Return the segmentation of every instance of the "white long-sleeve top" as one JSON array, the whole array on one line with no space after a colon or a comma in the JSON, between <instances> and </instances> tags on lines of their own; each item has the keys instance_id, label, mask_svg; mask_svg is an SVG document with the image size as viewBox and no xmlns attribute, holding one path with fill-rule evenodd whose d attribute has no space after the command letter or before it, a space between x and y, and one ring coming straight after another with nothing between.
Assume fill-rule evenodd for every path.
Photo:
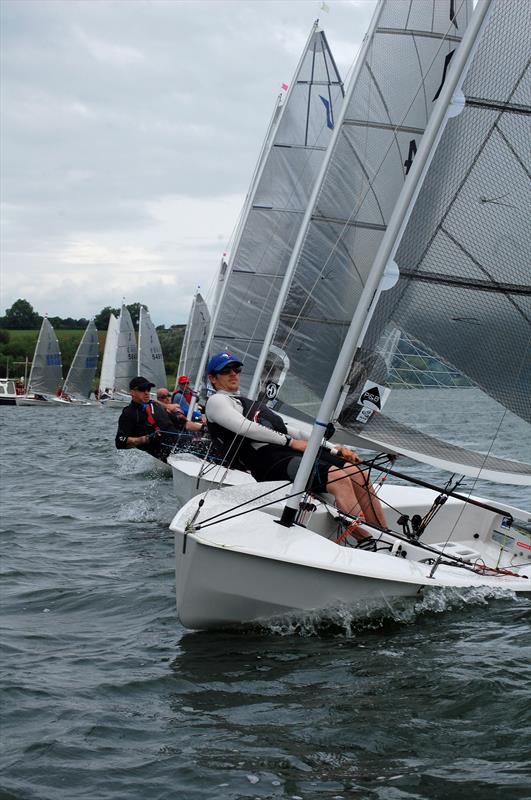
<instances>
[{"instance_id":1,"label":"white long-sleeve top","mask_svg":"<svg viewBox=\"0 0 531 800\"><path fill-rule=\"evenodd\" d=\"M290 438L307 440L308 436L304 432L290 424L285 423L288 431L288 436L246 418L243 413L243 406L237 396L220 390L208 398L205 410L206 418L211 422L216 423L235 434L250 439L253 447L257 449L266 444L287 445ZM332 449L330 445L326 443L327 449Z\"/></svg>"}]
</instances>

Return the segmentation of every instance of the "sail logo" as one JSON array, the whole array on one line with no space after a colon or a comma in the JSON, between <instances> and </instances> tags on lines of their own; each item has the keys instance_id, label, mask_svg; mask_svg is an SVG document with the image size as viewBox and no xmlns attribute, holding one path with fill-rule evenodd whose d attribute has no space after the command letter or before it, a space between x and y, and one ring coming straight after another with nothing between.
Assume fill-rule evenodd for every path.
<instances>
[{"instance_id":1,"label":"sail logo","mask_svg":"<svg viewBox=\"0 0 531 800\"><path fill-rule=\"evenodd\" d=\"M381 411L390 393L390 389L381 385L370 381L366 381L357 403L367 409L379 412Z\"/></svg>"},{"instance_id":2,"label":"sail logo","mask_svg":"<svg viewBox=\"0 0 531 800\"><path fill-rule=\"evenodd\" d=\"M265 392L266 395L269 400L272 400L276 398L278 392L279 386L277 383L269 382L266 387Z\"/></svg>"},{"instance_id":3,"label":"sail logo","mask_svg":"<svg viewBox=\"0 0 531 800\"><path fill-rule=\"evenodd\" d=\"M61 357L60 355L56 353L56 354L47 355L46 358L46 365L49 366L61 366Z\"/></svg>"}]
</instances>

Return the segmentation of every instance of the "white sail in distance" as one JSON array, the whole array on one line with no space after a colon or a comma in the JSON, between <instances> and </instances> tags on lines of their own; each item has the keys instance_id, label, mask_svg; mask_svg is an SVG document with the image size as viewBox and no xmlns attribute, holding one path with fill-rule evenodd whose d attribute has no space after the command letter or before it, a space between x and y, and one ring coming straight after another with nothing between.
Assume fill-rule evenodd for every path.
<instances>
[{"instance_id":1,"label":"white sail in distance","mask_svg":"<svg viewBox=\"0 0 531 800\"><path fill-rule=\"evenodd\" d=\"M100 394L111 394L114 390L115 374L119 332L119 325L118 318L111 312L109 319L105 343L100 376L99 388Z\"/></svg>"},{"instance_id":2,"label":"white sail in distance","mask_svg":"<svg viewBox=\"0 0 531 800\"><path fill-rule=\"evenodd\" d=\"M210 322L210 315L207 304L199 291L194 296L184 337L180 357L176 379L176 388L178 376L185 374L194 380L198 372L201 358L208 337Z\"/></svg>"},{"instance_id":3,"label":"white sail in distance","mask_svg":"<svg viewBox=\"0 0 531 800\"><path fill-rule=\"evenodd\" d=\"M130 313L125 305L122 305L119 320L118 340L116 354L115 374L114 387L115 391L129 393L129 384L132 378L138 375L138 362L136 338L133 324Z\"/></svg>"},{"instance_id":4,"label":"white sail in distance","mask_svg":"<svg viewBox=\"0 0 531 800\"><path fill-rule=\"evenodd\" d=\"M231 251L228 274L221 275L226 282L220 309L214 324L211 352L227 349L235 352L246 362L242 377L242 393L246 394L262 347L271 316L308 201L328 146L343 99L343 85L324 33L314 26L285 100L280 106L262 157L248 206L239 230L239 237Z\"/></svg>"},{"instance_id":5,"label":"white sail in distance","mask_svg":"<svg viewBox=\"0 0 531 800\"><path fill-rule=\"evenodd\" d=\"M138 374L144 377L158 388L166 386L166 373L163 354L157 332L148 312L142 305L140 309L138 339Z\"/></svg>"},{"instance_id":6,"label":"white sail in distance","mask_svg":"<svg viewBox=\"0 0 531 800\"><path fill-rule=\"evenodd\" d=\"M28 393L36 393L46 395L56 395L57 389L61 388L63 382L61 354L57 337L53 328L48 319L44 317L39 334L28 381Z\"/></svg>"},{"instance_id":7,"label":"white sail in distance","mask_svg":"<svg viewBox=\"0 0 531 800\"><path fill-rule=\"evenodd\" d=\"M70 397L88 399L91 391L93 382L97 367L99 346L97 331L94 321L92 319L87 326L76 352L65 381L62 391Z\"/></svg>"},{"instance_id":8,"label":"white sail in distance","mask_svg":"<svg viewBox=\"0 0 531 800\"><path fill-rule=\"evenodd\" d=\"M323 396L382 238L445 78L446 72L468 22L472 3L448 3L437 0L382 0L378 6L368 37L350 83L319 187L315 191L288 270L293 274L273 343L289 358L290 371L279 396L282 402L311 415L315 414Z\"/></svg>"}]
</instances>

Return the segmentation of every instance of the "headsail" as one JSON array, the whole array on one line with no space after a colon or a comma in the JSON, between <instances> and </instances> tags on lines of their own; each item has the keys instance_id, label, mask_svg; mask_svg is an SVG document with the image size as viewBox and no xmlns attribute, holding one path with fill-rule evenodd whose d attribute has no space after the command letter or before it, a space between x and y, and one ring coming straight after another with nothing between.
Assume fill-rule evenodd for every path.
<instances>
[{"instance_id":1,"label":"headsail","mask_svg":"<svg viewBox=\"0 0 531 800\"><path fill-rule=\"evenodd\" d=\"M110 393L114 390L114 386L116 365L116 357L118 344L119 330L119 324L118 319L112 312L109 318L101 369L99 387L100 394Z\"/></svg>"},{"instance_id":2,"label":"headsail","mask_svg":"<svg viewBox=\"0 0 531 800\"><path fill-rule=\"evenodd\" d=\"M183 341L178 368L177 376L185 374L195 379L198 373L201 356L206 345L206 340L208 335L210 322L210 314L207 305L200 292L197 292L193 300Z\"/></svg>"},{"instance_id":3,"label":"headsail","mask_svg":"<svg viewBox=\"0 0 531 800\"><path fill-rule=\"evenodd\" d=\"M152 322L148 311L141 305L140 310L138 340L138 374L144 377L154 384L156 388L166 386L166 374L162 350L156 329Z\"/></svg>"},{"instance_id":4,"label":"headsail","mask_svg":"<svg viewBox=\"0 0 531 800\"><path fill-rule=\"evenodd\" d=\"M62 360L58 340L51 323L44 317L39 334L28 381L28 393L53 394L62 386L63 379L62 374Z\"/></svg>"},{"instance_id":5,"label":"headsail","mask_svg":"<svg viewBox=\"0 0 531 800\"><path fill-rule=\"evenodd\" d=\"M461 114L449 122L430 167L396 255L401 275L396 287L382 296L377 311L351 373L352 391L339 421L352 429L361 410L357 402L365 379L389 385L387 370L377 352L391 329L400 330L476 386L467 390L466 404L478 413L488 400L479 389L500 403L500 426L509 409L529 424L531 420L531 286L529 260L531 249L530 155L531 83L529 44L531 37L531 6L518 0L506 0L496 5L463 85L466 102ZM447 461L453 471L460 462L463 474L474 474L470 469L472 455L450 451L449 439L488 451L493 440L470 444L467 430L452 429L447 396L432 395L432 416L423 420L422 431L410 429L418 414L412 413L407 428L394 412L393 394L382 413L358 429L367 439L430 463ZM510 475L518 468L504 469L483 455L483 472L490 470L495 481L520 482ZM521 465L522 480L529 482L529 467ZM447 413L444 431L439 427L443 406ZM461 418L457 399L453 417ZM518 422L525 441L525 424ZM531 431L527 425L528 442L531 438Z\"/></svg>"},{"instance_id":6,"label":"headsail","mask_svg":"<svg viewBox=\"0 0 531 800\"><path fill-rule=\"evenodd\" d=\"M120 314L119 323L118 342L117 346L114 388L117 391L128 393L130 380L138 374L138 364L137 349L135 333L130 313L125 305L122 305Z\"/></svg>"},{"instance_id":7,"label":"headsail","mask_svg":"<svg viewBox=\"0 0 531 800\"><path fill-rule=\"evenodd\" d=\"M242 382L242 392L247 392L252 374L259 355L289 258L314 184L324 157L343 98L343 86L324 33L314 27L285 100L279 108L261 159L247 213L240 227L240 236L231 253L228 276L220 276L226 281L221 308L215 320L211 350L233 349L244 358L246 367Z\"/></svg>"},{"instance_id":8,"label":"headsail","mask_svg":"<svg viewBox=\"0 0 531 800\"><path fill-rule=\"evenodd\" d=\"M78 347L71 365L63 387L63 392L72 397L85 398L89 398L97 366L99 345L97 332L95 324L91 319L85 331Z\"/></svg>"},{"instance_id":9,"label":"headsail","mask_svg":"<svg viewBox=\"0 0 531 800\"><path fill-rule=\"evenodd\" d=\"M308 214L306 230L301 231L300 246L294 251L290 268L295 270L273 343L290 358L290 372L279 396L282 401L315 413L323 396L380 243L444 80L448 65L466 27L471 9L471 3L448 3L437 0L413 0L407 3L395 0L382 0L378 6L368 38L352 79L329 153L327 168Z\"/></svg>"}]
</instances>

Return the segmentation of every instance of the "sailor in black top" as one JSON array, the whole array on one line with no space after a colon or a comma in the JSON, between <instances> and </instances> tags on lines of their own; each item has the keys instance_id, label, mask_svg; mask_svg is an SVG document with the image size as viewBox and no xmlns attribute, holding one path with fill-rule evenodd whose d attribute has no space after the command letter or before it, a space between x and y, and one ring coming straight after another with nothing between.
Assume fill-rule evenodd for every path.
<instances>
[{"instance_id":1,"label":"sailor in black top","mask_svg":"<svg viewBox=\"0 0 531 800\"><path fill-rule=\"evenodd\" d=\"M139 376L132 379L130 383L131 403L122 412L119 419L115 443L117 449L126 449L134 447L145 451L154 457L165 462L171 450L177 440L177 436L185 426L186 421L183 417L181 426L179 418L172 419L159 403L150 402L149 390L155 386L143 377Z\"/></svg>"}]
</instances>

